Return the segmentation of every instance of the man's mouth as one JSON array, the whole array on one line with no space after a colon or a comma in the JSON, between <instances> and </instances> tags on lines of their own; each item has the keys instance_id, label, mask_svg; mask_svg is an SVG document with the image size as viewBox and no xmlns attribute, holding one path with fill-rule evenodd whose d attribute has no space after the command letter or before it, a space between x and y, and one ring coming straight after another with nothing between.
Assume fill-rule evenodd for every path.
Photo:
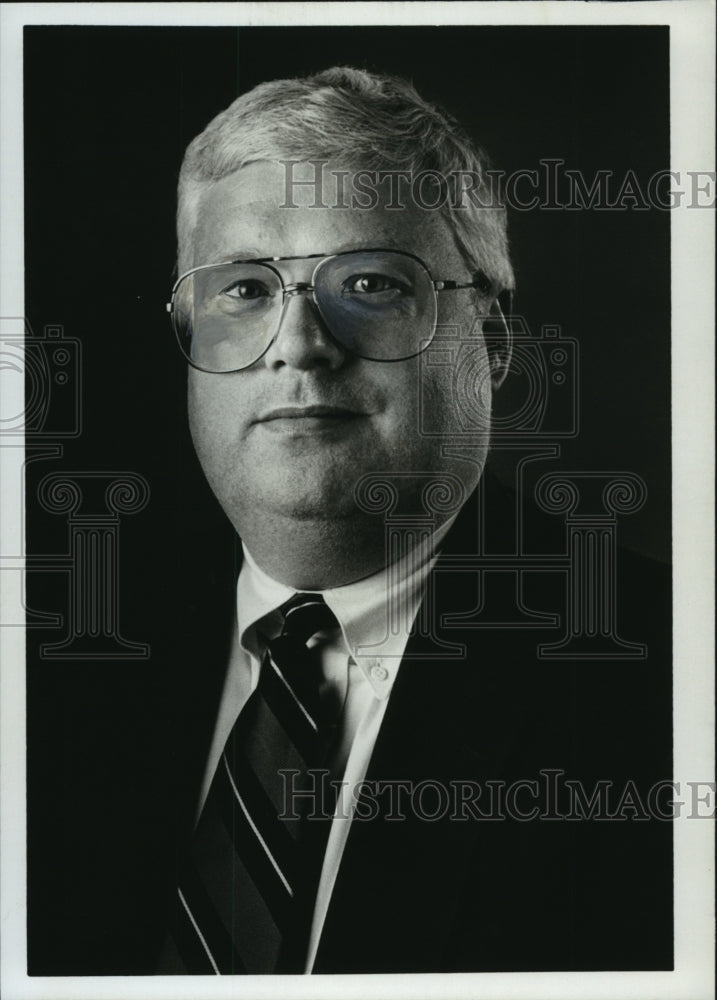
<instances>
[{"instance_id":1,"label":"man's mouth","mask_svg":"<svg viewBox=\"0 0 717 1000\"><path fill-rule=\"evenodd\" d=\"M294 434L308 434L342 427L351 422L366 416L364 412L341 406L315 404L302 406L298 405L274 407L262 412L255 422L262 425L266 430Z\"/></svg>"},{"instance_id":2,"label":"man's mouth","mask_svg":"<svg viewBox=\"0 0 717 1000\"><path fill-rule=\"evenodd\" d=\"M357 411L343 407L324 405L309 405L305 406L291 406L277 407L266 411L259 416L256 422L271 422L277 420L330 419L352 419L365 415Z\"/></svg>"}]
</instances>

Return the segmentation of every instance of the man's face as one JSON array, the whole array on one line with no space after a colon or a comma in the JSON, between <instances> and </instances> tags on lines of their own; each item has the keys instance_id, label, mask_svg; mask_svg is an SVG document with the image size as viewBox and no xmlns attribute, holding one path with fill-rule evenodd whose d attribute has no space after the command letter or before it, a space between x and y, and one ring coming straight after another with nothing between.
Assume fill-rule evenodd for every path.
<instances>
[{"instance_id":1,"label":"man's face","mask_svg":"<svg viewBox=\"0 0 717 1000\"><path fill-rule=\"evenodd\" d=\"M278 334L266 353L249 368L234 373L211 374L189 369L189 419L195 447L211 487L240 535L257 512L300 521L351 518L357 512L353 489L367 473L387 474L409 504L425 483L425 473L453 473L470 492L478 481L486 453L490 406L490 380L483 379L481 397L472 403L483 410L482 433L474 439L470 461L442 456L441 450L460 427L456 407L456 365L487 373L486 350L482 336L471 336L461 351L444 352L441 364L425 365L425 356L390 362L367 361L351 355L329 334L308 294L290 297ZM435 279L471 280L443 216L417 208L387 211L380 202L376 209L313 208L313 191L297 187L293 197L299 208L280 208L285 199L285 175L281 165L264 162L249 165L215 184L200 201L197 225L187 267L239 258L296 257L361 248L390 248L414 253L424 261ZM452 326L451 349L460 335L466 339L476 323L475 293L470 289L438 293L438 324ZM278 263L284 282L309 282L316 260L295 260ZM421 407L428 418L431 434L422 432Z\"/></svg>"}]
</instances>

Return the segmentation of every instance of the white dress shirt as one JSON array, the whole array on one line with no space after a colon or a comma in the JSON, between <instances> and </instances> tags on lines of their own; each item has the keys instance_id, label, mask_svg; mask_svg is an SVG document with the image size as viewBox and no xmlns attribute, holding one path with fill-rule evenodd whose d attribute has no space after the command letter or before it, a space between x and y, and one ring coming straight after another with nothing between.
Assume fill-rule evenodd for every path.
<instances>
[{"instance_id":1,"label":"white dress shirt","mask_svg":"<svg viewBox=\"0 0 717 1000\"><path fill-rule=\"evenodd\" d=\"M332 633L323 633L318 641L325 688L322 697L328 693L343 705L338 743L331 764L332 775L342 778L341 786L328 840L316 899L305 972L311 972L352 817L357 783L363 781L412 625L420 603L426 579L437 557L437 548L453 522L449 522L433 535L428 544L374 575L344 586L320 592L341 626ZM276 610L297 592L271 578L259 568L246 547L237 588L237 620L226 678L200 796L199 815L227 738L242 708L257 684L264 650L261 637L273 638L281 630L281 617Z\"/></svg>"}]
</instances>

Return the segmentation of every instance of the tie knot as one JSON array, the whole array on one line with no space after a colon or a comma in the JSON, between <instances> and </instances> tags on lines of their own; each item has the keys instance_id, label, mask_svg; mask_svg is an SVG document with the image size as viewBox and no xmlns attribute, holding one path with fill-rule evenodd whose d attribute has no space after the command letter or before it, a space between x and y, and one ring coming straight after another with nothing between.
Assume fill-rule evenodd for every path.
<instances>
[{"instance_id":1,"label":"tie knot","mask_svg":"<svg viewBox=\"0 0 717 1000\"><path fill-rule=\"evenodd\" d=\"M337 628L338 623L333 613L320 594L312 594L298 593L282 606L280 610L284 618L283 635L290 635L305 643L315 634L321 631Z\"/></svg>"}]
</instances>

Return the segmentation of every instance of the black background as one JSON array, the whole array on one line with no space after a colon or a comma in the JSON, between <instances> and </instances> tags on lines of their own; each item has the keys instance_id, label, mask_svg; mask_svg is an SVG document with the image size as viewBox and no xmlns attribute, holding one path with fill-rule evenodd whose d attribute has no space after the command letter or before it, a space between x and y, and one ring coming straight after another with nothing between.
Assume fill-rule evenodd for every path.
<instances>
[{"instance_id":1,"label":"black background","mask_svg":"<svg viewBox=\"0 0 717 1000\"><path fill-rule=\"evenodd\" d=\"M83 343L83 434L64 451L70 466L124 468L142 472L156 492L155 515L167 510L161 491L177 458L184 375L163 309L171 287L175 251L174 224L176 178L186 143L239 93L264 80L306 73L335 64L351 64L411 77L421 93L452 111L507 175L557 157L591 181L598 169L614 171L613 196L628 170L633 170L645 190L650 176L669 167L668 29L664 28L235 28L26 28L25 122L27 317L36 334L53 322ZM620 524L621 543L663 561L670 555L669 212L654 210L511 212L510 231L517 282L516 309L536 336L543 325L559 325L564 336L578 339L580 352L580 435L564 442L555 468L630 471L645 478L648 504ZM522 398L519 376L512 377L497 400L497 412L511 413ZM510 462L495 449L494 466L508 477Z\"/></svg>"},{"instance_id":2,"label":"black background","mask_svg":"<svg viewBox=\"0 0 717 1000\"><path fill-rule=\"evenodd\" d=\"M82 434L65 442L62 459L37 461L28 467L28 551L37 554L67 551L67 519L40 509L35 500L38 481L49 472L127 470L144 476L151 490L147 509L121 521L121 628L125 638L150 643L150 660L55 664L43 661L38 644L59 639L58 632L31 629L28 642L29 950L32 971L74 972L68 942L57 936L76 875L83 867L102 871L108 824L123 828L126 801L138 812L125 855L160 854L167 834L163 758L149 754L158 717L167 712L173 680L168 634L181 641L185 624L176 620L178 590L205 587L199 564L184 556L198 537L205 552L231 551L232 537L197 469L184 419L185 372L164 311L173 279L175 189L184 148L220 109L259 82L346 63L410 77L421 94L451 110L505 172L538 168L540 159L559 158L591 179L597 170L634 171L642 182L669 165L668 29L482 27L358 28L205 28L35 27L25 29L25 150L26 314L36 336L50 323L82 342ZM561 457L540 469L631 471L645 478L648 504L618 525L622 543L643 554L665 561L670 553L670 321L669 215L652 211L512 212L510 230L517 283L516 308L536 335L546 323L580 342L581 434L563 443ZM99 881L85 891L79 924L93 942L83 971L106 971L121 948L116 934L139 940L153 913L136 913L135 926L103 935L93 924L92 899L105 902L108 887ZM64 575L30 573L27 603L38 610L64 612L68 601ZM147 868L121 866L109 885L126 903L161 876ZM98 826L87 790L104 796L103 826ZM55 852L43 850L49 827L66 830ZM494 464L503 478L510 478L510 457L496 452ZM511 380L496 404L511 412ZM117 745L110 756L102 742L103 723ZM100 789L93 761L104 758Z\"/></svg>"}]
</instances>

